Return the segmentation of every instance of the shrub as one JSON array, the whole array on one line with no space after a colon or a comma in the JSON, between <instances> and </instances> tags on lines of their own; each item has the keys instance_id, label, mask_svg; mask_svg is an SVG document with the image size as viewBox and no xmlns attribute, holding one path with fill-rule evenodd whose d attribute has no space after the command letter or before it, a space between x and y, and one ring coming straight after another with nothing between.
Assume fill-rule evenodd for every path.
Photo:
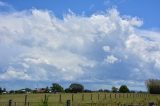
<instances>
[{"instance_id":1,"label":"shrub","mask_svg":"<svg viewBox=\"0 0 160 106\"><path fill-rule=\"evenodd\" d=\"M128 93L129 91L128 87L125 85L121 85L120 89L119 87L119 92L122 93Z\"/></svg>"},{"instance_id":2,"label":"shrub","mask_svg":"<svg viewBox=\"0 0 160 106\"><path fill-rule=\"evenodd\" d=\"M112 92L115 93L119 92L118 91L118 88L117 88L113 86L112 88Z\"/></svg>"},{"instance_id":3,"label":"shrub","mask_svg":"<svg viewBox=\"0 0 160 106\"><path fill-rule=\"evenodd\" d=\"M160 94L160 80L156 79L149 79L148 81L147 79L145 83L147 87L149 93L154 94Z\"/></svg>"},{"instance_id":4,"label":"shrub","mask_svg":"<svg viewBox=\"0 0 160 106\"><path fill-rule=\"evenodd\" d=\"M69 88L71 92L75 93L79 92L83 92L84 90L84 86L80 84L76 83L74 83L70 85Z\"/></svg>"},{"instance_id":5,"label":"shrub","mask_svg":"<svg viewBox=\"0 0 160 106\"><path fill-rule=\"evenodd\" d=\"M63 87L59 84L57 83L53 83L51 88L52 92L63 92L64 91Z\"/></svg>"}]
</instances>

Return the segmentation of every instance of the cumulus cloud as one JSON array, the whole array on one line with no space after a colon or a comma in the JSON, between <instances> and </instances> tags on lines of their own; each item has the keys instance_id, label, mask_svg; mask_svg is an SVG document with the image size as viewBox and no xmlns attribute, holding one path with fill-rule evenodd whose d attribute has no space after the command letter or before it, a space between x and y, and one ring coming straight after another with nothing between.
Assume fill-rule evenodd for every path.
<instances>
[{"instance_id":1,"label":"cumulus cloud","mask_svg":"<svg viewBox=\"0 0 160 106\"><path fill-rule=\"evenodd\" d=\"M110 47L108 46L103 46L103 50L106 52L110 52Z\"/></svg>"},{"instance_id":2,"label":"cumulus cloud","mask_svg":"<svg viewBox=\"0 0 160 106\"><path fill-rule=\"evenodd\" d=\"M117 59L119 58L114 57L116 56L110 55L108 56L107 57L104 61L107 63L113 64L114 63L119 60Z\"/></svg>"},{"instance_id":3,"label":"cumulus cloud","mask_svg":"<svg viewBox=\"0 0 160 106\"><path fill-rule=\"evenodd\" d=\"M22 79L30 80L30 76L27 75L24 70L17 70L12 67L9 67L4 74L1 75L0 79L3 80L7 80L5 79L9 80L13 80L18 78L24 80Z\"/></svg>"},{"instance_id":4,"label":"cumulus cloud","mask_svg":"<svg viewBox=\"0 0 160 106\"><path fill-rule=\"evenodd\" d=\"M99 80L107 80L105 79L116 81L123 80L127 80L133 82L139 81L143 82L146 78L157 77L160 67L160 49L159 45L160 37L159 38L160 33L158 32L144 30L138 29L143 23L143 21L136 17L131 17L121 16L117 10L113 8L109 10L102 14L94 14L90 16L78 16L73 13L68 13L61 19L55 17L51 11L47 10L41 10L35 9L20 11L16 11L5 14L0 14L0 61L0 80L9 80L16 79L20 80L39 81L57 81L57 80L61 81L90 80L94 79ZM109 63L111 64L104 64L104 61ZM136 75L137 79L134 79Z\"/></svg>"}]
</instances>

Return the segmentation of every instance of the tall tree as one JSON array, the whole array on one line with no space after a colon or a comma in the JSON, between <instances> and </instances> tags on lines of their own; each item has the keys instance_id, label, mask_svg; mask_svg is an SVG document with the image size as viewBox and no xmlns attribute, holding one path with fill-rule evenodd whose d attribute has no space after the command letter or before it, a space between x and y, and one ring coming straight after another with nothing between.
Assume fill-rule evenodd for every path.
<instances>
[{"instance_id":1,"label":"tall tree","mask_svg":"<svg viewBox=\"0 0 160 106\"><path fill-rule=\"evenodd\" d=\"M129 91L128 87L125 85L121 85L120 89L119 87L119 92L122 93L128 93Z\"/></svg>"},{"instance_id":2,"label":"tall tree","mask_svg":"<svg viewBox=\"0 0 160 106\"><path fill-rule=\"evenodd\" d=\"M6 92L6 88L3 88L3 92Z\"/></svg>"},{"instance_id":3,"label":"tall tree","mask_svg":"<svg viewBox=\"0 0 160 106\"><path fill-rule=\"evenodd\" d=\"M1 87L0 88L0 93L1 95L3 91Z\"/></svg>"},{"instance_id":4,"label":"tall tree","mask_svg":"<svg viewBox=\"0 0 160 106\"><path fill-rule=\"evenodd\" d=\"M147 87L149 93L154 94L160 94L160 80L156 79L149 79L148 81L147 79L145 83Z\"/></svg>"},{"instance_id":5,"label":"tall tree","mask_svg":"<svg viewBox=\"0 0 160 106\"><path fill-rule=\"evenodd\" d=\"M112 88L112 92L117 93L118 92L118 88L117 88L113 86Z\"/></svg>"},{"instance_id":6,"label":"tall tree","mask_svg":"<svg viewBox=\"0 0 160 106\"><path fill-rule=\"evenodd\" d=\"M64 91L63 87L59 84L57 83L53 83L51 88L52 92L63 92Z\"/></svg>"},{"instance_id":7,"label":"tall tree","mask_svg":"<svg viewBox=\"0 0 160 106\"><path fill-rule=\"evenodd\" d=\"M84 90L84 86L81 84L76 83L72 83L69 87L70 91L74 93L81 92L85 91Z\"/></svg>"}]
</instances>

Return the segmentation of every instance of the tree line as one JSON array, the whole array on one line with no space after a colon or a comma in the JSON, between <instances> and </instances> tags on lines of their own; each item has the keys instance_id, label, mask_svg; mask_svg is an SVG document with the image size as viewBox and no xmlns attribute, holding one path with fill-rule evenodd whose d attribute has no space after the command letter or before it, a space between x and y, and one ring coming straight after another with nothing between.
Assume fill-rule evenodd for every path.
<instances>
[{"instance_id":1,"label":"tree line","mask_svg":"<svg viewBox=\"0 0 160 106\"><path fill-rule=\"evenodd\" d=\"M122 93L129 93L130 91L126 85L121 85L119 89L115 87L114 88L113 86L111 90L105 89L100 89L95 91L86 89L85 90L83 85L78 83L74 83L70 84L70 86L68 88L64 89L61 85L57 83L53 83L50 88L49 86L48 88L48 86L44 88L37 88L33 90L29 88L22 89L18 90L11 90L7 92L9 93L18 93L16 94L23 93L61 93L59 92L64 93L74 93L89 92L110 92L119 93L117 92ZM1 87L0 89L0 94L4 93L5 91L5 93L8 91L6 91L5 87L3 91Z\"/></svg>"},{"instance_id":2,"label":"tree line","mask_svg":"<svg viewBox=\"0 0 160 106\"><path fill-rule=\"evenodd\" d=\"M37 88L33 90L29 88L22 89L18 90L12 90L8 91L4 88L1 88L0 86L0 94L5 93L56 93L60 92L65 93L74 93L89 92L106 92L121 93L135 93L135 91L129 90L130 89L126 86L128 85L122 85L118 88L113 86L111 90L105 89L100 89L96 91L92 91L92 90L85 89L83 85L78 83L74 83L70 84L70 86L68 88L64 89L61 85L57 83L53 83L50 88L49 86L48 88L48 86L44 88ZM148 92L152 94L160 94L160 80L156 79L148 79L150 80L146 80L145 82ZM142 93L140 90L139 93Z\"/></svg>"}]
</instances>

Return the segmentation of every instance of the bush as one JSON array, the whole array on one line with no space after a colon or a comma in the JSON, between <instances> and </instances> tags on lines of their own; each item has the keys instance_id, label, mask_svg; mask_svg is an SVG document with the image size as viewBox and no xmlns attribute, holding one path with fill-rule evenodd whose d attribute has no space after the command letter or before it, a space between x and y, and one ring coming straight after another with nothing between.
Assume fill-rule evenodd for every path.
<instances>
[{"instance_id":1,"label":"bush","mask_svg":"<svg viewBox=\"0 0 160 106\"><path fill-rule=\"evenodd\" d=\"M1 95L3 91L1 87L0 88L0 93Z\"/></svg>"},{"instance_id":2,"label":"bush","mask_svg":"<svg viewBox=\"0 0 160 106\"><path fill-rule=\"evenodd\" d=\"M65 91L66 93L70 93L72 91L68 88L66 88Z\"/></svg>"},{"instance_id":3,"label":"bush","mask_svg":"<svg viewBox=\"0 0 160 106\"><path fill-rule=\"evenodd\" d=\"M125 85L121 85L120 89L119 87L119 92L122 93L128 93L129 91L128 87Z\"/></svg>"},{"instance_id":4,"label":"bush","mask_svg":"<svg viewBox=\"0 0 160 106\"><path fill-rule=\"evenodd\" d=\"M147 87L149 93L154 94L160 94L160 80L156 79L150 79L145 82L145 83Z\"/></svg>"},{"instance_id":5,"label":"bush","mask_svg":"<svg viewBox=\"0 0 160 106\"><path fill-rule=\"evenodd\" d=\"M52 92L63 92L64 90L62 86L57 83L53 83L51 88Z\"/></svg>"},{"instance_id":6,"label":"bush","mask_svg":"<svg viewBox=\"0 0 160 106\"><path fill-rule=\"evenodd\" d=\"M49 97L45 95L44 101L43 99L42 102L42 106L48 106L49 104L48 103Z\"/></svg>"},{"instance_id":7,"label":"bush","mask_svg":"<svg viewBox=\"0 0 160 106\"><path fill-rule=\"evenodd\" d=\"M119 92L118 91L118 88L117 88L113 86L112 88L112 92L115 93Z\"/></svg>"},{"instance_id":8,"label":"bush","mask_svg":"<svg viewBox=\"0 0 160 106\"><path fill-rule=\"evenodd\" d=\"M76 83L74 83L70 85L69 88L72 93L83 92L84 90L84 86L80 84Z\"/></svg>"}]
</instances>

